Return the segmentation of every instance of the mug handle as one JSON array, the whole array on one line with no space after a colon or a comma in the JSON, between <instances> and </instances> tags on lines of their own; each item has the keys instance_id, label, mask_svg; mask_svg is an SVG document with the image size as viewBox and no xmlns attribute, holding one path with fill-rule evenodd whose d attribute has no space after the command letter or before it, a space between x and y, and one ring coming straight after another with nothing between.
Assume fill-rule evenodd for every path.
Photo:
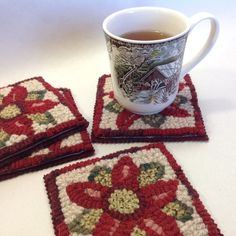
<instances>
[{"instance_id":1,"label":"mug handle","mask_svg":"<svg viewBox=\"0 0 236 236\"><path fill-rule=\"evenodd\" d=\"M179 79L180 78L181 79L194 67L207 55L215 43L218 36L219 30L219 24L217 20L212 14L205 12L201 12L194 15L190 18L190 27L189 34L194 28L194 27L202 21L206 20L210 20L211 25L210 26L210 32L208 38L206 42L197 54L189 61L182 66L182 68Z\"/></svg>"}]
</instances>

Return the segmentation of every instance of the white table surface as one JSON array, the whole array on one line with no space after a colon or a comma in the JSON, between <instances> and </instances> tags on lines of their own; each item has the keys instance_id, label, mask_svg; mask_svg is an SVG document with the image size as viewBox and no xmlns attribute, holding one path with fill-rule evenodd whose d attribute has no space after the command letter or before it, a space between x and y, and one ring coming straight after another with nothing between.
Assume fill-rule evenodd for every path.
<instances>
[{"instance_id":1,"label":"white table surface","mask_svg":"<svg viewBox=\"0 0 236 236\"><path fill-rule=\"evenodd\" d=\"M196 67L192 70L191 75L196 87L203 116L210 141L204 142L166 143L167 148L171 151L193 185L198 191L202 200L217 224L226 236L236 236L236 74L236 16L236 5L233 0L217 1L208 1L204 0L192 1L187 0L177 1L172 0L154 1L141 0L137 1L121 0L113 1L109 0L85 1L73 0L50 0L33 1L21 0L0 0L0 87L26 78L41 75L54 86L71 88L81 111L90 124L89 132L91 128L97 81L98 77L105 73L110 73L104 38L101 26L103 19L109 14L117 10L129 7L150 5L167 7L176 9L190 16L200 11L208 11L212 13L219 19L221 27L220 35L216 45L207 57ZM50 217L50 210L43 180L43 176L52 170L67 164L28 174L9 180L0 182L0 236L48 236L53 235L53 229ZM207 24L201 24L189 39L186 58L199 48L207 32ZM141 144L134 143L111 145L94 144L97 157L122 149Z\"/></svg>"}]
</instances>

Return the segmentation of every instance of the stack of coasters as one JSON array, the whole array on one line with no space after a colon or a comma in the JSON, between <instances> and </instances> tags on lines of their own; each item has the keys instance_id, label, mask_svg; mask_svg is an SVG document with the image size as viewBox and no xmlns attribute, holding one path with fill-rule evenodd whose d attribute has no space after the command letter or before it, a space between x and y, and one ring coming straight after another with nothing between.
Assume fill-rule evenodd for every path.
<instances>
[{"instance_id":1,"label":"stack of coasters","mask_svg":"<svg viewBox=\"0 0 236 236\"><path fill-rule=\"evenodd\" d=\"M58 89L54 88L46 82L39 76L34 78L25 80L6 87L0 88L0 180L15 176L26 172L39 169L72 160L91 155L94 151L86 129L88 124L76 107L73 97L69 89Z\"/></svg>"},{"instance_id":2,"label":"stack of coasters","mask_svg":"<svg viewBox=\"0 0 236 236\"><path fill-rule=\"evenodd\" d=\"M123 108L114 98L112 87L111 79L109 75L104 75L99 79L98 83L96 101L94 112L92 134L92 141L100 143L132 142L146 142L169 141L187 141L208 140L201 113L198 103L196 91L189 75L187 74L179 86L179 91L174 102L159 114L151 115L138 115L130 112Z\"/></svg>"},{"instance_id":3,"label":"stack of coasters","mask_svg":"<svg viewBox=\"0 0 236 236\"><path fill-rule=\"evenodd\" d=\"M145 236L164 235L176 235L191 236L195 235L214 236L222 235L220 231L201 201L197 192L191 185L180 167L162 143L140 147L136 147L84 162L82 162L53 171L44 177L47 192L50 203L52 219L56 236L99 235Z\"/></svg>"},{"instance_id":4,"label":"stack of coasters","mask_svg":"<svg viewBox=\"0 0 236 236\"><path fill-rule=\"evenodd\" d=\"M30 155L23 158L15 161L0 168L0 181L10 178L32 171L40 170L41 169L66 162L79 159L80 158L86 157L93 154L94 150L88 135L87 131L81 131L69 136L50 145L46 147L34 152Z\"/></svg>"}]
</instances>

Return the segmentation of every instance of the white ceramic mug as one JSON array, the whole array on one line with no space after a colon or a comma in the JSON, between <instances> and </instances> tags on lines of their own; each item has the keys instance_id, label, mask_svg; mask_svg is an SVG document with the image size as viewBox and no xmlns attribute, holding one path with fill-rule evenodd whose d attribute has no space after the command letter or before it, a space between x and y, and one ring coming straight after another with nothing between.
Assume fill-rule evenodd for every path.
<instances>
[{"instance_id":1,"label":"white ceramic mug","mask_svg":"<svg viewBox=\"0 0 236 236\"><path fill-rule=\"evenodd\" d=\"M114 13L107 17L103 23L103 29L105 33L106 41L110 59L112 83L115 97L120 104L131 112L144 115L158 113L171 104L174 100L178 91L179 80L204 58L210 50L216 41L219 29L219 25L214 16L206 12L198 13L190 18L179 12L171 9L154 7L139 7L135 8L125 9ZM188 35L197 24L204 20L209 20L211 29L207 41L199 52L190 61L183 65L182 62ZM120 37L127 32L135 32L137 31L159 31L171 35L171 37L159 40L134 40Z\"/></svg>"}]
</instances>

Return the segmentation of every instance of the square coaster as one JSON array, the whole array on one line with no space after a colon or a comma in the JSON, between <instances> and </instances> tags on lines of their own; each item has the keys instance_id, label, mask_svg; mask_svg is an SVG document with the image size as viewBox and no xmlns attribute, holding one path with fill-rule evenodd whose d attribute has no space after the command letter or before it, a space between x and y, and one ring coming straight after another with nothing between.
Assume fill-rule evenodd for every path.
<instances>
[{"instance_id":1,"label":"square coaster","mask_svg":"<svg viewBox=\"0 0 236 236\"><path fill-rule=\"evenodd\" d=\"M0 167L14 160L29 154L36 147L44 144L48 145L50 142L54 142L57 138L62 137L69 132L73 132L81 130L87 127L88 123L77 110L69 103L67 103L65 98L60 94L58 90L54 88L46 82L40 77L37 77L25 80L6 87L0 88Z\"/></svg>"},{"instance_id":2,"label":"square coaster","mask_svg":"<svg viewBox=\"0 0 236 236\"><path fill-rule=\"evenodd\" d=\"M132 236L156 236L160 235L173 236L191 236L204 235L215 236L222 235L201 201L197 192L193 188L180 167L162 143L140 147L136 147L126 150L121 151L99 158L82 162L53 171L44 177L47 192L51 208L51 212L55 235L60 236L82 236L87 235L102 236L109 235Z\"/></svg>"},{"instance_id":3,"label":"square coaster","mask_svg":"<svg viewBox=\"0 0 236 236\"><path fill-rule=\"evenodd\" d=\"M92 134L92 141L100 143L132 142L146 142L169 141L187 141L208 140L201 113L198 103L196 91L189 75L187 74L179 86L179 91L175 100L172 104L160 113L153 115L138 115L130 112L123 108L114 98L112 87L111 79L109 75L104 75L99 79L98 83L96 101L94 112Z\"/></svg>"},{"instance_id":4,"label":"square coaster","mask_svg":"<svg viewBox=\"0 0 236 236\"><path fill-rule=\"evenodd\" d=\"M31 154L19 160L17 160L1 168L0 169L0 181L14 177L29 172L38 170L66 162L79 159L90 156L94 153L94 149L91 143L88 132L86 130L75 133L55 142L50 145L35 151ZM63 89L57 89L64 97L71 106L77 109L76 105L70 90L65 88Z\"/></svg>"}]
</instances>

